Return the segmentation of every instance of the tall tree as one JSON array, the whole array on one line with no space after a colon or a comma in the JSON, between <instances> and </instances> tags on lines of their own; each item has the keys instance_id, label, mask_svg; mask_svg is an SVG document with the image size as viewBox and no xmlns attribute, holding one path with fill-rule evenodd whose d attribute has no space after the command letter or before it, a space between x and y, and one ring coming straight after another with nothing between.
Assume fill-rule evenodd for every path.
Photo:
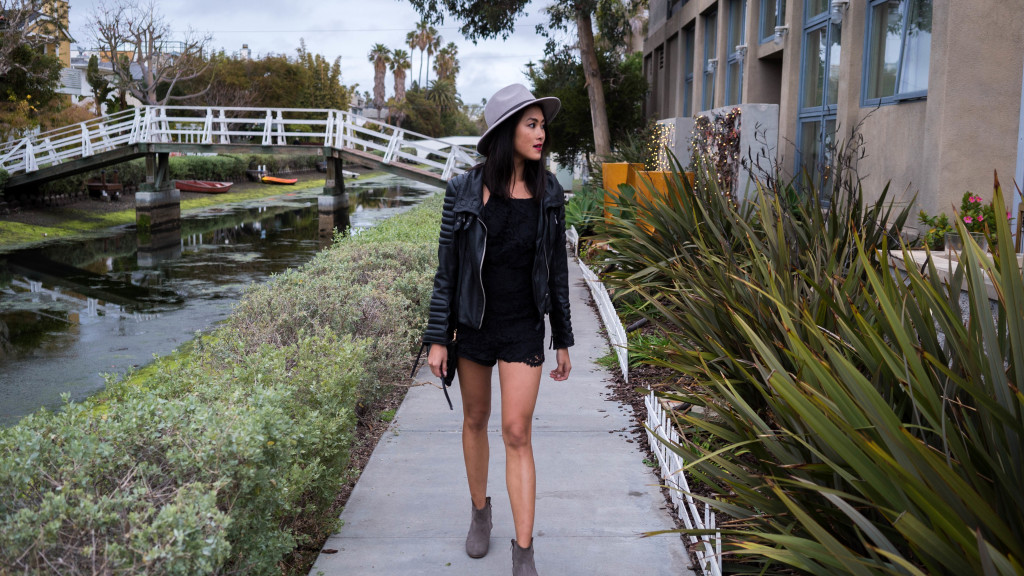
<instances>
[{"instance_id":1,"label":"tall tree","mask_svg":"<svg viewBox=\"0 0 1024 576\"><path fill-rule=\"evenodd\" d=\"M396 49L391 52L390 67L394 77L394 90L396 100L401 101L405 100L406 84L405 86L407 72L411 67L410 55L404 50L400 49Z\"/></svg>"},{"instance_id":2,"label":"tall tree","mask_svg":"<svg viewBox=\"0 0 1024 576\"><path fill-rule=\"evenodd\" d=\"M107 98L114 90L105 76L100 71L99 64L99 60L96 55L92 55L88 61L86 78L91 90L94 100L96 115L103 115L103 105Z\"/></svg>"},{"instance_id":3,"label":"tall tree","mask_svg":"<svg viewBox=\"0 0 1024 576\"><path fill-rule=\"evenodd\" d=\"M308 51L304 39L300 39L300 46L297 52L297 63L304 68L310 80L303 87L303 94L300 105L309 108L334 109L345 109L349 98L348 90L341 82L340 55L331 64L321 54L313 54Z\"/></svg>"},{"instance_id":4,"label":"tall tree","mask_svg":"<svg viewBox=\"0 0 1024 576\"><path fill-rule=\"evenodd\" d=\"M429 26L426 34L425 49L427 64L426 81L425 85L429 85L430 61L431 56L439 50L442 39L437 30L433 26Z\"/></svg>"},{"instance_id":5,"label":"tall tree","mask_svg":"<svg viewBox=\"0 0 1024 576\"><path fill-rule=\"evenodd\" d=\"M139 4L132 0L102 0L96 6L88 22L104 59L112 63L116 74L134 97L146 104L164 105L172 101L191 99L203 94L208 86L198 92L182 94L174 89L178 83L200 77L209 65L203 54L211 39L210 35L200 36L190 31L179 37L157 9L156 0L152 0Z\"/></svg>"},{"instance_id":6,"label":"tall tree","mask_svg":"<svg viewBox=\"0 0 1024 576\"><path fill-rule=\"evenodd\" d=\"M538 31L575 29L577 37L576 47L579 51L589 98L596 156L600 159L609 156L611 149L611 143L605 97L595 43L593 18L600 2L620 2L624 0L556 0L546 9L549 19L548 26L538 25ZM530 0L408 0L420 13L432 23L443 23L445 17L450 16L460 21L462 34L469 39L508 37L514 30L516 20L525 14L525 10Z\"/></svg>"},{"instance_id":7,"label":"tall tree","mask_svg":"<svg viewBox=\"0 0 1024 576\"><path fill-rule=\"evenodd\" d=\"M460 70L460 65L458 59L458 46L453 42L449 42L446 46L440 49L435 60L434 67L438 80L450 79L454 82L456 76Z\"/></svg>"},{"instance_id":8,"label":"tall tree","mask_svg":"<svg viewBox=\"0 0 1024 576\"><path fill-rule=\"evenodd\" d=\"M418 37L416 31L412 30L406 34L406 44L409 48L410 52L410 58L418 48Z\"/></svg>"},{"instance_id":9,"label":"tall tree","mask_svg":"<svg viewBox=\"0 0 1024 576\"><path fill-rule=\"evenodd\" d=\"M386 100L385 89L385 77L391 53L385 45L378 43L371 50L368 55L368 59L374 66L374 77L373 100L374 107L379 111L383 108Z\"/></svg>"},{"instance_id":10,"label":"tall tree","mask_svg":"<svg viewBox=\"0 0 1024 576\"><path fill-rule=\"evenodd\" d=\"M582 65L575 50L566 48L548 56L532 69L530 75L535 93L559 97L562 103L561 110L550 126L557 136L552 142L552 151L561 163L568 164L584 155L588 160L595 151L588 94ZM609 118L610 133L613 146L641 130L645 124L640 104L648 89L642 70L642 55L638 53L621 54L617 49L599 50L598 59L608 98L609 108L616 111Z\"/></svg>"},{"instance_id":11,"label":"tall tree","mask_svg":"<svg viewBox=\"0 0 1024 576\"><path fill-rule=\"evenodd\" d=\"M49 71L40 69L22 55L19 57L15 54L22 48L28 48L39 51L46 45L62 40L67 36L68 4L63 0L0 0L0 78L4 78L13 70L20 70L26 82L35 83L49 80Z\"/></svg>"},{"instance_id":12,"label":"tall tree","mask_svg":"<svg viewBox=\"0 0 1024 576\"><path fill-rule=\"evenodd\" d=\"M420 50L420 64L417 79L417 85L422 87L423 62L426 48L429 43L429 32L430 26L428 21L424 18L417 23L416 29L407 34L407 40L411 50Z\"/></svg>"}]
</instances>

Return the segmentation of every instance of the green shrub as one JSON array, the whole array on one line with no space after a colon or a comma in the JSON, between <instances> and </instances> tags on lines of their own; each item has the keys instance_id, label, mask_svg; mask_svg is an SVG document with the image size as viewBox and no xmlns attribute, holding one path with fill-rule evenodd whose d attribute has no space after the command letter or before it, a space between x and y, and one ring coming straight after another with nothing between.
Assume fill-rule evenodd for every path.
<instances>
[{"instance_id":1,"label":"green shrub","mask_svg":"<svg viewBox=\"0 0 1024 576\"><path fill-rule=\"evenodd\" d=\"M102 564L112 572L190 574L230 572L246 574L278 574L277 561L298 543L293 528L305 515L323 513L343 481L354 422L352 396L364 357L363 345L327 333L306 337L286 347L263 346L255 354L243 354L230 334L221 331L200 341L187 362L164 365L151 376L131 385L113 383L101 415L73 403L57 414L41 412L0 433L0 514L4 528L0 537L0 561L6 566L34 573L48 572L48 565L67 565L71 572Z\"/></svg>"},{"instance_id":2,"label":"green shrub","mask_svg":"<svg viewBox=\"0 0 1024 576\"><path fill-rule=\"evenodd\" d=\"M242 158L232 155L220 155L216 156L185 156L173 157L169 164L170 179L183 179L209 180L216 181L241 181L245 179L248 167Z\"/></svg>"},{"instance_id":3,"label":"green shrub","mask_svg":"<svg viewBox=\"0 0 1024 576\"><path fill-rule=\"evenodd\" d=\"M358 397L360 403L372 402L392 383L402 378L425 324L436 263L437 209L441 198L434 198L408 216L420 222L391 219L338 244L332 250L319 254L301 271L288 271L251 290L239 305L229 324L247 348L253 350L264 344L287 345L298 340L301 327L314 327L367 339L369 350Z\"/></svg>"},{"instance_id":4,"label":"green shrub","mask_svg":"<svg viewBox=\"0 0 1024 576\"><path fill-rule=\"evenodd\" d=\"M603 217L604 190L598 186L588 184L583 186L580 191L576 192L566 206L565 211L567 227L574 226L581 237L590 236L594 231L594 227Z\"/></svg>"},{"instance_id":5,"label":"green shrub","mask_svg":"<svg viewBox=\"0 0 1024 576\"><path fill-rule=\"evenodd\" d=\"M824 208L815 189L801 195L786 187L760 188L754 203L737 206L716 192L715 175L699 169L695 190L677 176L664 200L624 196L624 217L607 230L619 272L608 277L613 286L645 295L668 342L651 344L650 361L694 376L703 386L668 395L704 408L706 413L683 416L684 441L669 446L687 462L687 472L710 488L712 496L698 496L730 519L721 522L728 573L875 574L1021 574L1024 554L1024 508L1019 487L1024 480L1019 449L1024 438L1024 337L1024 282L1012 254L996 252L991 261L969 238L956 273L944 284L933 266L897 278L884 255L908 213L890 214L884 190L879 201L866 204L855 179L840 180L830 207ZM1008 220L1001 213L995 216L999 246L1010 246ZM993 314L983 280L987 275L997 287ZM640 213L654 228L653 236L638 228L634 219ZM961 310L961 285L966 281L966 308Z\"/></svg>"}]
</instances>

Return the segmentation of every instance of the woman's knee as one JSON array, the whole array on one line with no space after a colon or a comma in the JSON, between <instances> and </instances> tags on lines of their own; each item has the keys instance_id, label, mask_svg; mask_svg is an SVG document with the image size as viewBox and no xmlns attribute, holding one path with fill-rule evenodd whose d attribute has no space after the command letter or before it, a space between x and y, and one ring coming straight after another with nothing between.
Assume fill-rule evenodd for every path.
<instances>
[{"instance_id":1,"label":"woman's knee","mask_svg":"<svg viewBox=\"0 0 1024 576\"><path fill-rule=\"evenodd\" d=\"M464 421L463 425L465 429L478 432L482 430L485 431L489 422L490 412L489 407L485 408L474 409L472 408L464 408Z\"/></svg>"},{"instance_id":2,"label":"woman's knee","mask_svg":"<svg viewBox=\"0 0 1024 576\"><path fill-rule=\"evenodd\" d=\"M507 448L522 448L529 447L532 442L532 428L528 422L512 422L508 423L503 423L502 430L503 441Z\"/></svg>"}]
</instances>

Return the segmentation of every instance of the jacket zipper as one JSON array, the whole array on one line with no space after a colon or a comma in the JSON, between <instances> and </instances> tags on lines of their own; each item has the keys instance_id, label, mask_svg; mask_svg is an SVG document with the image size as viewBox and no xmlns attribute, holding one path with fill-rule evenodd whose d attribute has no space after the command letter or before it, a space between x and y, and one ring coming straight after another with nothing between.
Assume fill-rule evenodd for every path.
<instances>
[{"instance_id":1,"label":"jacket zipper","mask_svg":"<svg viewBox=\"0 0 1024 576\"><path fill-rule=\"evenodd\" d=\"M478 268L478 279L483 299L483 309L481 312L479 323L477 327L478 331L482 326L485 310L486 312L486 294L482 279L482 268L486 252L486 239L488 234L488 230L486 225L478 215L476 218L483 228L485 232L484 238L485 240Z\"/></svg>"},{"instance_id":2,"label":"jacket zipper","mask_svg":"<svg viewBox=\"0 0 1024 576\"><path fill-rule=\"evenodd\" d=\"M554 299L554 295L550 293L550 273L549 256L548 252L551 248L546 241L543 242L545 249L543 250L544 254L544 260L548 285L544 288L547 293L547 300L549 303ZM552 329L549 347L550 349L554 349L554 329ZM557 226L557 216L552 213L552 218L554 222ZM545 228L541 233L545 235L544 239L545 241L547 231ZM553 308L554 307L549 304L549 307Z\"/></svg>"}]
</instances>

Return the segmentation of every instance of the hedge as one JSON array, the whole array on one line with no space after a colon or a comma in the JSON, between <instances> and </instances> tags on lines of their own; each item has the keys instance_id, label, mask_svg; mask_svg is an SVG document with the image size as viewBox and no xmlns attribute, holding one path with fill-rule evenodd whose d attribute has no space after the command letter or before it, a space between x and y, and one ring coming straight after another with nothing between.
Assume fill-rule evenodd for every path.
<instances>
[{"instance_id":1,"label":"hedge","mask_svg":"<svg viewBox=\"0 0 1024 576\"><path fill-rule=\"evenodd\" d=\"M301 269L288 271L249 291L229 320L182 351L122 381L111 381L102 397L54 413L43 410L0 432L0 565L18 573L93 573L97 566L110 573L153 574L280 574L282 561L299 546L320 545L315 539L334 531L337 520L330 507L349 473L348 464L358 403L375 397L383 389L403 380L426 316L441 200L434 196L421 206L352 237L343 237Z\"/></svg>"}]
</instances>

